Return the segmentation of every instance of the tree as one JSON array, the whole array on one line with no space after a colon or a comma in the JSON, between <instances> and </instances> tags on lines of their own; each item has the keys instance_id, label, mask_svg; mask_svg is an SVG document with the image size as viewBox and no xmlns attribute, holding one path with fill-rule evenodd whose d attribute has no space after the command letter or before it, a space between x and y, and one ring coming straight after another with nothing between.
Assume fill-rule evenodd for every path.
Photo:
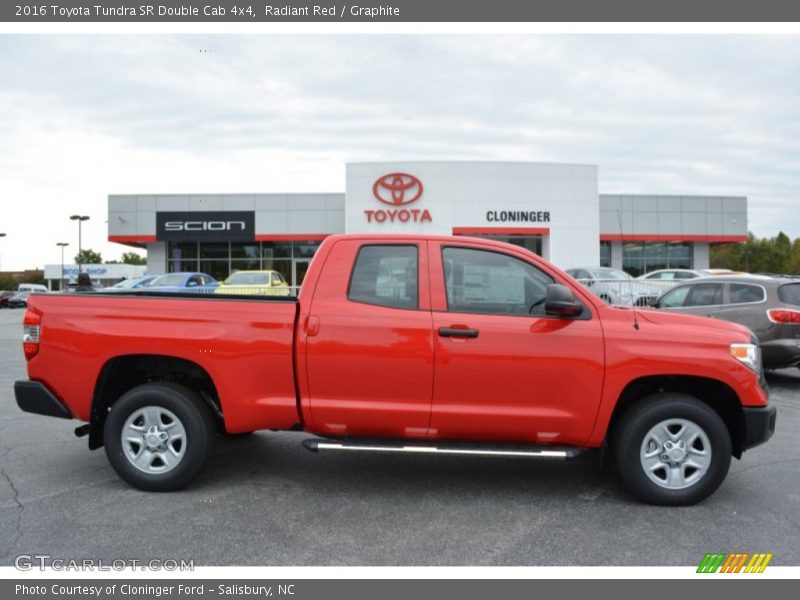
<instances>
[{"instance_id":1,"label":"tree","mask_svg":"<svg viewBox=\"0 0 800 600\"><path fill-rule=\"evenodd\" d=\"M787 267L786 272L792 274L800 274L800 238L796 238L793 242Z\"/></svg>"},{"instance_id":2,"label":"tree","mask_svg":"<svg viewBox=\"0 0 800 600\"><path fill-rule=\"evenodd\" d=\"M4 274L0 276L0 290L16 290L18 283L14 276Z\"/></svg>"},{"instance_id":3,"label":"tree","mask_svg":"<svg viewBox=\"0 0 800 600\"><path fill-rule=\"evenodd\" d=\"M777 254L776 258L779 262L779 269L775 272L784 273L787 271L791 258L792 242L788 236L781 231L775 239L774 242L775 250Z\"/></svg>"},{"instance_id":4,"label":"tree","mask_svg":"<svg viewBox=\"0 0 800 600\"><path fill-rule=\"evenodd\" d=\"M746 242L735 244L722 244L711 246L711 266L717 268L724 268L755 273L794 274L800 274L800 238L793 241L783 232L779 232L777 236L770 238L756 238L751 232Z\"/></svg>"},{"instance_id":5,"label":"tree","mask_svg":"<svg viewBox=\"0 0 800 600\"><path fill-rule=\"evenodd\" d=\"M126 252L122 254L121 261L122 263L132 265L146 265L146 258L142 256L135 252Z\"/></svg>"},{"instance_id":6,"label":"tree","mask_svg":"<svg viewBox=\"0 0 800 600\"><path fill-rule=\"evenodd\" d=\"M37 269L33 270L23 272L22 280L23 283L42 284L46 284L46 280L44 278L44 271Z\"/></svg>"},{"instance_id":7,"label":"tree","mask_svg":"<svg viewBox=\"0 0 800 600\"><path fill-rule=\"evenodd\" d=\"M82 249L80 253L76 255L74 259L76 264L98 264L103 262L101 254L90 249Z\"/></svg>"}]
</instances>

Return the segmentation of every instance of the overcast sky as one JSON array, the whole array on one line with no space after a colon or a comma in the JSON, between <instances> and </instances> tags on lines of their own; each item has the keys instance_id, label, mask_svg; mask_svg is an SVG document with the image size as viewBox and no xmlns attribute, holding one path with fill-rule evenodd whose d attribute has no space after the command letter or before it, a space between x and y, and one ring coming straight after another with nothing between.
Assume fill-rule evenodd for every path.
<instances>
[{"instance_id":1,"label":"overcast sky","mask_svg":"<svg viewBox=\"0 0 800 600\"><path fill-rule=\"evenodd\" d=\"M70 257L77 248L77 226L67 218L76 212L92 216L84 228L84 246L102 251L104 259L117 259L128 247L107 243L107 194L114 193L263 192L344 192L344 163L350 160L443 159L560 161L598 164L601 193L669 193L746 195L749 199L749 226L759 236L773 236L781 229L794 238L800 236L800 49L798 36L407 36L217 36L94 36L4 35L0 37L0 191L2 203L0 269L32 268L61 261L56 241L70 242Z\"/></svg>"}]
</instances>

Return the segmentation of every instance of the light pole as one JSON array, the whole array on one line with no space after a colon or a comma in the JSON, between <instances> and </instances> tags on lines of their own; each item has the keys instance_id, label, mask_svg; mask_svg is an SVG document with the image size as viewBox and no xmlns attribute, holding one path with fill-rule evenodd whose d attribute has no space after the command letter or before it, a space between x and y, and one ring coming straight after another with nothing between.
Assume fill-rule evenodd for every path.
<instances>
[{"instance_id":1,"label":"light pole","mask_svg":"<svg viewBox=\"0 0 800 600\"><path fill-rule=\"evenodd\" d=\"M78 265L79 269L78 273L80 274L82 270L81 255L82 250L81 229L82 222L90 219L90 216L78 215L77 214L70 216L70 220L74 220L78 222L78 231L79 235L78 240Z\"/></svg>"},{"instance_id":2,"label":"light pole","mask_svg":"<svg viewBox=\"0 0 800 600\"><path fill-rule=\"evenodd\" d=\"M70 245L64 242L59 242L55 244L61 248L61 268L60 287L60 291L63 292L64 290L64 248Z\"/></svg>"},{"instance_id":3,"label":"light pole","mask_svg":"<svg viewBox=\"0 0 800 600\"><path fill-rule=\"evenodd\" d=\"M0 233L0 238L6 237L7 234L5 233Z\"/></svg>"}]
</instances>

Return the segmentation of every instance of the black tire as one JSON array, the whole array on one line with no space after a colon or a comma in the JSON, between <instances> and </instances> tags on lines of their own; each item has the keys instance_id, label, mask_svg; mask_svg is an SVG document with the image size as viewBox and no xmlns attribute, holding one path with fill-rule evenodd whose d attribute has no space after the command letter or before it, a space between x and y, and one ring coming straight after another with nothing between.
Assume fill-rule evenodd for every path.
<instances>
[{"instance_id":1,"label":"black tire","mask_svg":"<svg viewBox=\"0 0 800 600\"><path fill-rule=\"evenodd\" d=\"M107 456L112 466L122 479L134 487L147 491L173 491L185 487L204 467L211 454L216 433L215 423L210 410L198 393L182 385L166 382L143 384L126 392L112 407L107 417L104 428L104 445ZM165 472L147 472L136 466L128 457L129 451L123 447L122 433L128 419L144 407L154 407L168 411L177 418L185 433L180 442L185 444L180 458L176 460L176 465Z\"/></svg>"},{"instance_id":2,"label":"black tire","mask_svg":"<svg viewBox=\"0 0 800 600\"><path fill-rule=\"evenodd\" d=\"M629 490L642 501L653 505L683 506L695 504L703 500L716 491L726 477L730 464L732 452L730 433L720 416L710 407L692 396L676 393L660 393L646 397L625 412L615 426L611 441L611 447L618 475ZM683 485L688 486L681 489L670 489L668 469L654 469L650 477L645 471L642 455L646 435L651 441L650 449L658 447L649 436L649 432L658 425L673 419L687 421L699 427L706 437L695 441L699 449L703 450L707 440L710 447L710 458L706 471L701 474L691 467L677 469L681 473L687 473ZM693 475L700 477L695 481L690 481ZM652 479L664 479L660 484ZM661 459L652 458L657 462Z\"/></svg>"}]
</instances>

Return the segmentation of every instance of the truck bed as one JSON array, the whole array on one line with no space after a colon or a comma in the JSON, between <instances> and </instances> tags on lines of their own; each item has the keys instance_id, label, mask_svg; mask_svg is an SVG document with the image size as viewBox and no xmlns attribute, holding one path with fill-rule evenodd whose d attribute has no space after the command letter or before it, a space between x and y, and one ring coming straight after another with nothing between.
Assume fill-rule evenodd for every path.
<instances>
[{"instance_id":1,"label":"truck bed","mask_svg":"<svg viewBox=\"0 0 800 600\"><path fill-rule=\"evenodd\" d=\"M135 357L168 356L194 363L206 372L216 385L217 397L229 432L237 432L266 428L288 428L299 422L293 371L294 328L298 310L297 298L291 297L219 296L210 294L142 292L96 293L30 295L29 308L42 314L42 344L39 352L29 363L30 379L44 383L80 420L89 420L95 389L106 371Z\"/></svg>"}]
</instances>

